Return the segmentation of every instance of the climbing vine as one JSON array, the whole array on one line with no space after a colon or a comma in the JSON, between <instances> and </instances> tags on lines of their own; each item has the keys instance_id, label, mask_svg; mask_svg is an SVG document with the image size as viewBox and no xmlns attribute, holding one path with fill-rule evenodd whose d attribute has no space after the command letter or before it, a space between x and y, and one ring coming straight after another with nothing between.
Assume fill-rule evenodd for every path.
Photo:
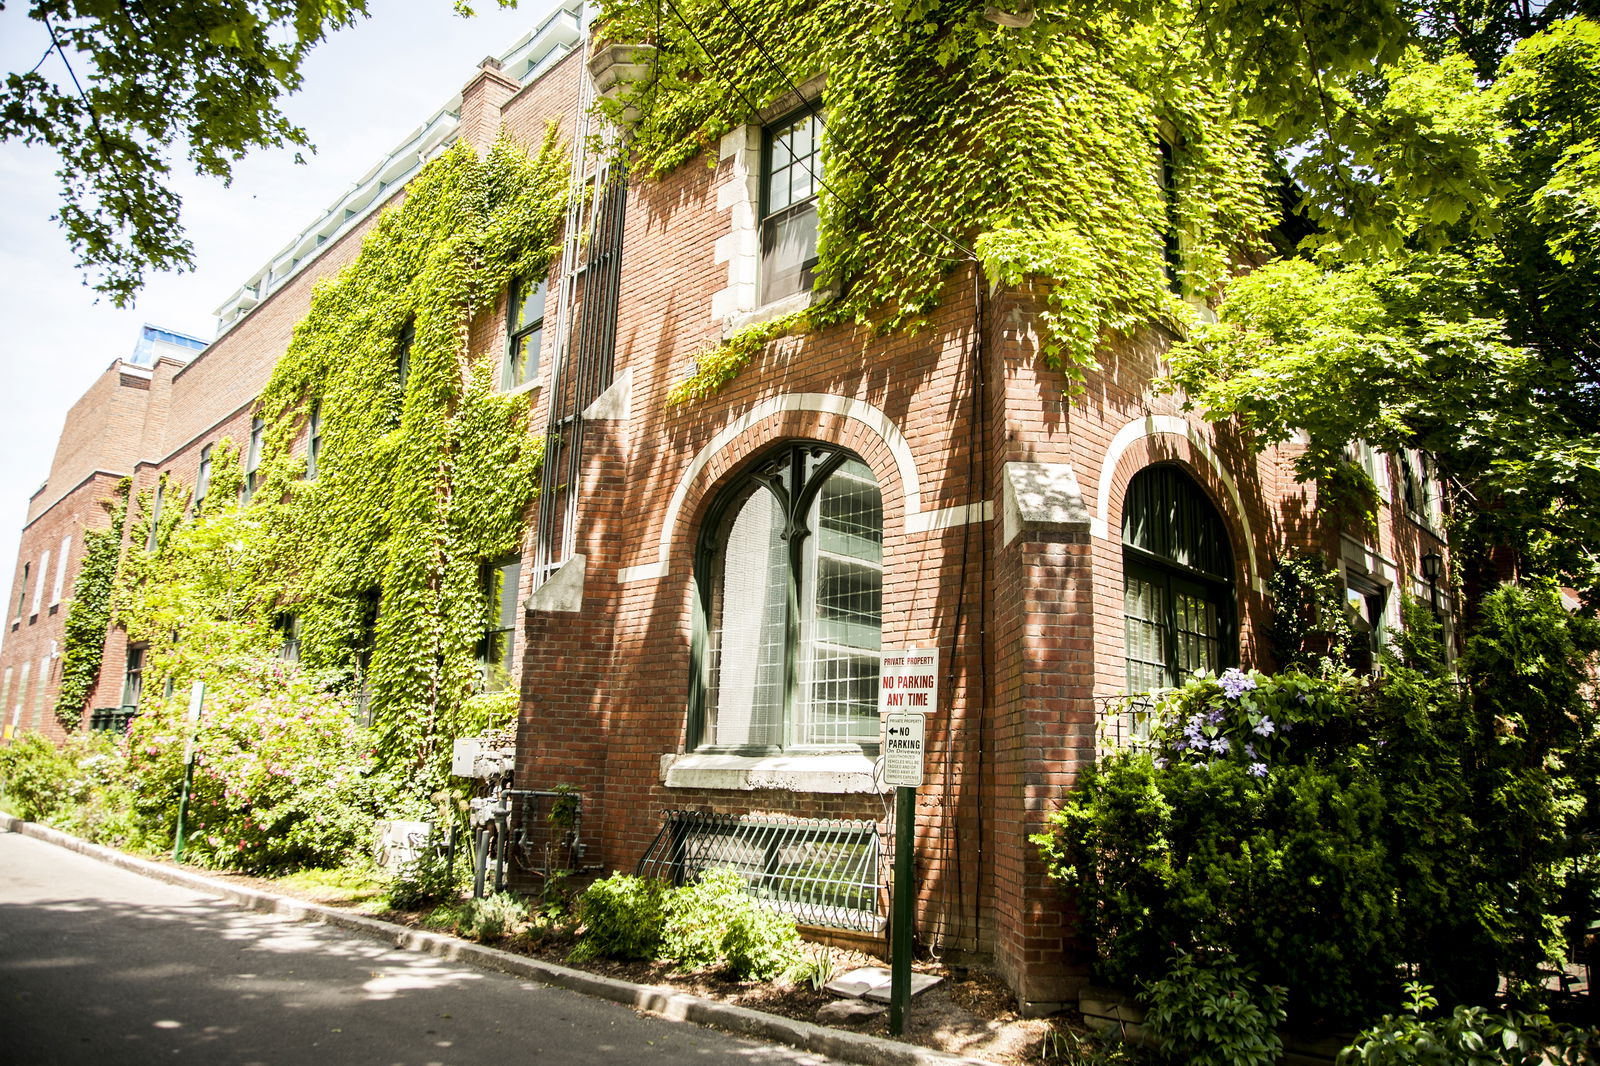
<instances>
[{"instance_id":1,"label":"climbing vine","mask_svg":"<svg viewBox=\"0 0 1600 1066\"><path fill-rule=\"evenodd\" d=\"M951 0L769 0L732 6L720 0L606 0L604 35L616 41L654 41L658 48L654 73L608 107L637 109L632 142L641 169L663 175L715 145L720 137L820 75L825 77L825 185L819 197L818 284L843 293L792 326L867 320L883 328L913 326L939 303L947 274L975 256L995 283L1044 282L1043 345L1048 360L1076 377L1096 367L1096 353L1107 338L1159 321L1180 327L1192 312L1166 276L1163 235L1175 231L1181 248L1180 289L1206 299L1238 264L1258 251L1276 209L1264 139L1233 92L1203 62L1196 24L1176 4L1138 24L1091 4L1056 5L1031 28L1000 28L982 18L982 6ZM751 336L711 353L686 396L711 391L749 356ZM1162 141L1171 145L1172 190L1163 190Z\"/></svg>"},{"instance_id":2,"label":"climbing vine","mask_svg":"<svg viewBox=\"0 0 1600 1066\"><path fill-rule=\"evenodd\" d=\"M86 704L99 676L105 639L109 622L130 486L128 479L122 479L105 504L110 516L109 525L102 529L84 531L84 558L73 586L64 626L61 678L55 710L57 721L68 731L79 728Z\"/></svg>"},{"instance_id":3,"label":"climbing vine","mask_svg":"<svg viewBox=\"0 0 1600 1066\"><path fill-rule=\"evenodd\" d=\"M148 692L166 678L178 684L277 653L296 630L301 669L326 688L365 698L383 762L412 772L424 795L451 737L479 727L485 701L471 698L480 681L476 653L490 616L482 577L486 562L518 550L527 508L536 490L543 444L529 429L529 395L497 392L498 356L482 350L482 325L513 277L547 274L564 208L568 176L553 132L532 158L504 140L480 158L460 144L428 164L369 234L355 263L320 285L259 400L264 440L247 503L239 490L251 482L231 441L215 446L209 493L195 515L154 537L155 550L134 552L119 590L117 616L132 638L150 641ZM308 477L307 453L313 410L320 430L314 476Z\"/></svg>"}]
</instances>

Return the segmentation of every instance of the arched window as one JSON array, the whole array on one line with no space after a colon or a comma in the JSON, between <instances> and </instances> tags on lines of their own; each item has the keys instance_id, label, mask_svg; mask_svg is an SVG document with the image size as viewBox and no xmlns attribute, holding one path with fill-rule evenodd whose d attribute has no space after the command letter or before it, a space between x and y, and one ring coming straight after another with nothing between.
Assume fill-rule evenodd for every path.
<instances>
[{"instance_id":1,"label":"arched window","mask_svg":"<svg viewBox=\"0 0 1600 1066\"><path fill-rule=\"evenodd\" d=\"M1175 686L1200 669L1215 673L1237 661L1231 552L1225 526L1207 496L1179 467L1160 463L1140 471L1128 484L1123 511L1124 605L1127 691L1137 693Z\"/></svg>"},{"instance_id":2,"label":"arched window","mask_svg":"<svg viewBox=\"0 0 1600 1066\"><path fill-rule=\"evenodd\" d=\"M878 737L877 694L882 604L882 500L870 468L851 452L808 441L769 455L716 499L702 531L696 569L698 588L691 700L690 745L703 749L773 751L802 748L875 749Z\"/></svg>"}]
</instances>

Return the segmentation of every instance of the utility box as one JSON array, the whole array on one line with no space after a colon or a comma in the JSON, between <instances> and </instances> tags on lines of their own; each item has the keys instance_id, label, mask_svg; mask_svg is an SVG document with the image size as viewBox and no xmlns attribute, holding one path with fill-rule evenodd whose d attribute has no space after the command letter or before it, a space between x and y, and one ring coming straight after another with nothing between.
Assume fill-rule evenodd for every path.
<instances>
[{"instance_id":1,"label":"utility box","mask_svg":"<svg viewBox=\"0 0 1600 1066\"><path fill-rule=\"evenodd\" d=\"M451 775L463 777L478 777L477 762L484 749L483 739L474 737L455 739L452 750Z\"/></svg>"}]
</instances>

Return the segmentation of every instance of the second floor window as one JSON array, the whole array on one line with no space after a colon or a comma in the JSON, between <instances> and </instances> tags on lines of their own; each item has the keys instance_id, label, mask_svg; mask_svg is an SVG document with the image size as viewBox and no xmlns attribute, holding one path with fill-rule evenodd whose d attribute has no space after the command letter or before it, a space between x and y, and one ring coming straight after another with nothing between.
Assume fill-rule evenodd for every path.
<instances>
[{"instance_id":1,"label":"second floor window","mask_svg":"<svg viewBox=\"0 0 1600 1066\"><path fill-rule=\"evenodd\" d=\"M508 347L502 375L502 389L511 390L536 379L539 365L542 330L545 313L547 282L543 279L515 279L512 284L508 309Z\"/></svg>"},{"instance_id":2,"label":"second floor window","mask_svg":"<svg viewBox=\"0 0 1600 1066\"><path fill-rule=\"evenodd\" d=\"M320 400L312 400L309 416L307 457L306 462L306 480L313 480L317 477L322 435L322 424L320 406Z\"/></svg>"},{"instance_id":3,"label":"second floor window","mask_svg":"<svg viewBox=\"0 0 1600 1066\"><path fill-rule=\"evenodd\" d=\"M769 126L764 133L760 244L760 301L766 303L812 289L817 258L817 198L822 182L821 142L824 124L819 115L809 110Z\"/></svg>"},{"instance_id":4,"label":"second floor window","mask_svg":"<svg viewBox=\"0 0 1600 1066\"><path fill-rule=\"evenodd\" d=\"M126 652L126 662L121 704L125 708L136 708L140 700L144 667L145 647L141 645L128 645Z\"/></svg>"},{"instance_id":5,"label":"second floor window","mask_svg":"<svg viewBox=\"0 0 1600 1066\"><path fill-rule=\"evenodd\" d=\"M211 472L213 445L207 444L201 448L199 463L194 492L194 506L197 512L201 507L208 493Z\"/></svg>"},{"instance_id":6,"label":"second floor window","mask_svg":"<svg viewBox=\"0 0 1600 1066\"><path fill-rule=\"evenodd\" d=\"M242 502L249 503L257 487L264 431L264 421L257 417L252 420L246 463Z\"/></svg>"}]
</instances>

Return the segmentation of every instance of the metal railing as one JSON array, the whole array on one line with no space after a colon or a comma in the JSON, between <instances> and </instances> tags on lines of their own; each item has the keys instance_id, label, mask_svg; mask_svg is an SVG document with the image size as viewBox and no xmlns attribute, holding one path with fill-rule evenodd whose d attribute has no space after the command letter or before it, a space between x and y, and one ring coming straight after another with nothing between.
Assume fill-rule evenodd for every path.
<instances>
[{"instance_id":1,"label":"metal railing","mask_svg":"<svg viewBox=\"0 0 1600 1066\"><path fill-rule=\"evenodd\" d=\"M89 727L92 731L103 731L121 733L126 732L128 724L138 711L136 706L110 707L96 708L91 711Z\"/></svg>"},{"instance_id":2,"label":"metal railing","mask_svg":"<svg viewBox=\"0 0 1600 1066\"><path fill-rule=\"evenodd\" d=\"M661 829L638 865L636 873L681 884L715 868L730 868L744 877L751 895L807 925L874 932L884 927L881 840L877 824L870 821L814 820L687 811L668 811Z\"/></svg>"}]
</instances>

